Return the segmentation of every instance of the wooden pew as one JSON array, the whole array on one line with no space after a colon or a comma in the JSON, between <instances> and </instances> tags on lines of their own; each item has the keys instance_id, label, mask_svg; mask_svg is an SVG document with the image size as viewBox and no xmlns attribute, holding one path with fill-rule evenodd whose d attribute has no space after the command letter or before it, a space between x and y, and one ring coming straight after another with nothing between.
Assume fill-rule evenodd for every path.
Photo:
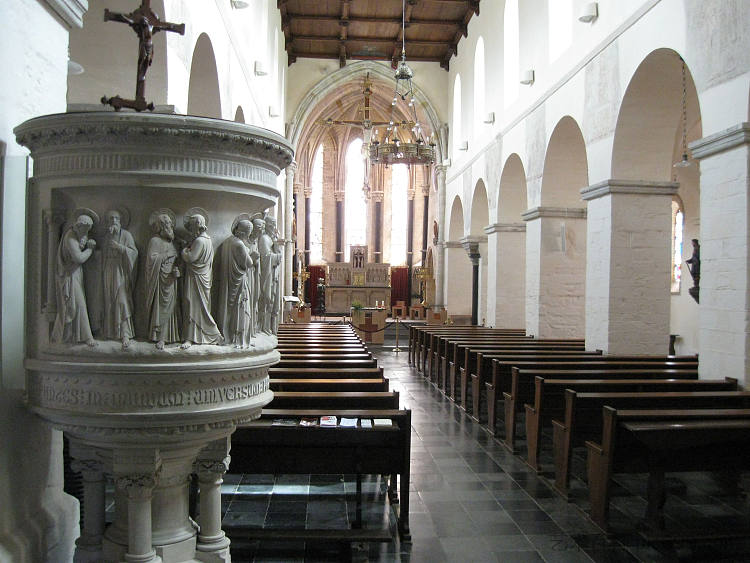
<instances>
[{"instance_id":1,"label":"wooden pew","mask_svg":"<svg viewBox=\"0 0 750 563\"><path fill-rule=\"evenodd\" d=\"M433 381L439 372L439 363L442 358L453 358L455 353L454 346L457 344L491 345L496 343L511 342L527 342L534 341L533 337L521 334L495 333L464 334L446 333L433 333L430 338L426 352L427 360L425 366L425 371L424 376Z\"/></svg>"},{"instance_id":2,"label":"wooden pew","mask_svg":"<svg viewBox=\"0 0 750 563\"><path fill-rule=\"evenodd\" d=\"M334 360L326 359L312 359L308 360L302 359L287 359L283 358L274 367L320 368L355 368L376 367L378 362L374 359L338 359Z\"/></svg>"},{"instance_id":3,"label":"wooden pew","mask_svg":"<svg viewBox=\"0 0 750 563\"><path fill-rule=\"evenodd\" d=\"M281 367L277 364L269 369L269 376L271 379L278 378L287 378L291 377L298 378L339 378L343 379L348 378L383 378L383 368L375 366L354 368L342 367Z\"/></svg>"},{"instance_id":4,"label":"wooden pew","mask_svg":"<svg viewBox=\"0 0 750 563\"><path fill-rule=\"evenodd\" d=\"M267 407L274 409L307 409L314 408L337 409L399 409L399 393L394 391L380 392L356 392L342 391L318 392L314 391L294 392L281 391L274 393L274 397Z\"/></svg>"},{"instance_id":5,"label":"wooden pew","mask_svg":"<svg viewBox=\"0 0 750 563\"><path fill-rule=\"evenodd\" d=\"M589 356L580 361L577 367L572 369L578 370L577 378L585 378L584 371L617 370L627 374L634 370L656 369L672 371L663 371L663 378L685 378L697 378L698 362L673 362L657 356L609 356ZM504 443L510 450L514 451L516 432L516 423L518 415L523 412L525 403L533 401L535 389L535 374L531 373L534 369L555 368L560 366L536 366L518 363L519 365L511 367L510 388L507 392L503 392L505 435Z\"/></svg>"},{"instance_id":6,"label":"wooden pew","mask_svg":"<svg viewBox=\"0 0 750 563\"><path fill-rule=\"evenodd\" d=\"M417 369L421 372L423 368L423 364L428 344L428 337L434 334L461 334L468 335L491 334L523 335L523 331L512 329L491 329L484 327L471 326L461 327L435 327L429 326L414 327L414 339L411 338L412 331L410 331L410 361L416 365Z\"/></svg>"},{"instance_id":7,"label":"wooden pew","mask_svg":"<svg viewBox=\"0 0 750 563\"><path fill-rule=\"evenodd\" d=\"M376 474L391 475L389 494L393 502L399 502L398 529L402 541L409 541L409 492L410 470L411 410L378 410L356 409L349 410L315 409L263 409L260 420L240 426L232 436L232 452L230 472L237 473L330 474ZM393 423L392 427L354 428L331 428L292 426L272 426L273 419L286 418L319 417L328 415L357 418L389 418ZM242 529L224 526L229 537L267 537L275 531ZM348 532L349 541L374 541L366 536L373 531L354 529ZM299 531L298 539L326 537L327 532L318 530ZM378 539L389 538L391 534L383 529ZM360 505L361 493L358 497L358 514L361 514ZM396 482L396 475L400 475L400 487Z\"/></svg>"},{"instance_id":8,"label":"wooden pew","mask_svg":"<svg viewBox=\"0 0 750 563\"><path fill-rule=\"evenodd\" d=\"M738 391L695 392L623 393L579 393L569 389L565 393L565 412L563 420L553 419L553 450L555 465L555 480L552 488L567 498L570 479L570 463L573 446L583 446L586 441L600 441L602 429L602 407L609 406L615 409L695 409L718 408L750 408L750 392Z\"/></svg>"},{"instance_id":9,"label":"wooden pew","mask_svg":"<svg viewBox=\"0 0 750 563\"><path fill-rule=\"evenodd\" d=\"M388 391L389 387L389 380L385 378L270 378L270 389L275 392L280 391Z\"/></svg>"},{"instance_id":10,"label":"wooden pew","mask_svg":"<svg viewBox=\"0 0 750 563\"><path fill-rule=\"evenodd\" d=\"M592 521L607 532L612 473L630 472L649 473L647 493L646 523L651 527L650 533L660 534L664 529L663 506L665 498L664 472L750 469L750 409L706 409L696 410L674 409L670 410L620 409L604 407L600 441L586 441L588 453L587 466ZM692 531L689 539L706 539L711 534L701 536ZM728 530L722 530L720 536L729 537Z\"/></svg>"},{"instance_id":11,"label":"wooden pew","mask_svg":"<svg viewBox=\"0 0 750 563\"><path fill-rule=\"evenodd\" d=\"M533 404L525 404L526 416L525 420L527 451L527 462L535 471L540 471L539 459L542 431L545 426L550 426L553 419L564 417L565 405L565 389L571 389L580 393L612 392L707 391L738 391L738 381L732 377L721 380L698 380L698 371L652 370L637 370L624 372L620 370L583 372L577 371L560 372L544 370L535 370L529 374L535 378L535 391ZM674 379L675 375L681 379Z\"/></svg>"},{"instance_id":12,"label":"wooden pew","mask_svg":"<svg viewBox=\"0 0 750 563\"><path fill-rule=\"evenodd\" d=\"M492 377L485 385L488 414L488 429L495 435L497 424L497 399L501 396L511 400L504 407L504 420L514 420L509 414L519 412L522 403L513 402L517 394L517 390L512 389L512 367L523 369L585 370L608 369L623 369L634 370L655 367L681 369L697 369L697 356L645 356L641 355L625 356L594 356L590 354L572 355L541 355L521 357L516 356L496 357L492 360ZM529 384L533 389L533 381ZM667 363L666 357L671 363Z\"/></svg>"}]
</instances>

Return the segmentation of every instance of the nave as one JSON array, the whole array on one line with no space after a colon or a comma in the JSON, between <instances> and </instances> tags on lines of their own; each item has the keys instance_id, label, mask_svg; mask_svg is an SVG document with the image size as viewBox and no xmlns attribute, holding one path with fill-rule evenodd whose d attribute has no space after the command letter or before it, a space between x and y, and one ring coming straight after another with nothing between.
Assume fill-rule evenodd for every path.
<instances>
[{"instance_id":1,"label":"nave","mask_svg":"<svg viewBox=\"0 0 750 563\"><path fill-rule=\"evenodd\" d=\"M390 389L400 392L402 408L412 409L412 426L410 520L412 544L400 542L354 545L352 561L456 561L559 562L601 561L737 561L746 559L750 551L750 542L741 540L649 545L635 531L646 507L645 480L642 475L617 476L610 517L613 527L621 532L608 539L586 516L584 500L568 504L553 491L544 477L538 477L519 457L513 455L407 363L407 353L394 354L390 348L394 343L393 334L387 334L385 346L368 345L390 381ZM226 474L222 492L223 526L238 522L260 527L347 527L354 515L354 476L257 476ZM723 495L706 475L682 473L668 478L669 500L665 508L669 528L706 524L736 528L750 521L746 499ZM298 542L235 542L232 546L233 561L326 561L347 560L338 547ZM364 511L364 527L379 527L389 521L395 539L395 518L386 500L385 483L374 475L362 485L370 508ZM574 474L579 477L585 469L585 459L575 458ZM583 488L583 484L574 476L573 487Z\"/></svg>"}]
</instances>

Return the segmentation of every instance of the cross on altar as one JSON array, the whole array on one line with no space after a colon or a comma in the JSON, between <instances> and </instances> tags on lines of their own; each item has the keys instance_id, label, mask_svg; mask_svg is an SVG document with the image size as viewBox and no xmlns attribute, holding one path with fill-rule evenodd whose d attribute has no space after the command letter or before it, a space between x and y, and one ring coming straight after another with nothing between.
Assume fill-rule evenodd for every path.
<instances>
[{"instance_id":1,"label":"cross on altar","mask_svg":"<svg viewBox=\"0 0 750 563\"><path fill-rule=\"evenodd\" d=\"M184 35L186 25L162 22L150 6L150 0L142 0L140 7L128 14L112 12L105 8L104 15L104 22L113 21L128 24L139 37L139 51L137 73L136 93L134 100L124 99L118 95L111 98L102 97L102 103L110 105L117 111L124 107L140 111L147 109L154 111L154 102L147 103L145 99L145 85L146 73L153 60L153 35L160 31L174 32Z\"/></svg>"}]
</instances>

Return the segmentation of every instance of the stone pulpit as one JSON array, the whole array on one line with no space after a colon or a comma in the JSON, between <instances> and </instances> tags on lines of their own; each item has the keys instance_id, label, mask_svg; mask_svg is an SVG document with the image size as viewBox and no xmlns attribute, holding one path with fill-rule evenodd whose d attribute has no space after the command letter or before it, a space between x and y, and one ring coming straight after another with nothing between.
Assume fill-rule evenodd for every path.
<instances>
[{"instance_id":1,"label":"stone pulpit","mask_svg":"<svg viewBox=\"0 0 750 563\"><path fill-rule=\"evenodd\" d=\"M350 261L345 263L334 263L328 265L328 270L326 294L326 312L348 315L352 304L359 304L365 307L390 307L390 264L372 263L367 261L368 247L364 245L352 245L350 252Z\"/></svg>"},{"instance_id":2,"label":"stone pulpit","mask_svg":"<svg viewBox=\"0 0 750 563\"><path fill-rule=\"evenodd\" d=\"M292 148L282 136L250 125L198 117L101 111L43 116L27 121L15 129L18 142L31 150L34 177L29 181L26 298L26 358L28 407L69 438L74 470L83 473L85 510L75 561L229 561L229 541L222 532L220 485L230 462L230 436L237 426L256 417L272 397L267 368L278 361L276 330L280 308L279 286L281 257L272 210L278 201L277 175L292 161ZM200 513L197 523L188 516L188 483L194 473L200 485ZM108 478L115 484L115 521L104 529L104 490Z\"/></svg>"}]
</instances>

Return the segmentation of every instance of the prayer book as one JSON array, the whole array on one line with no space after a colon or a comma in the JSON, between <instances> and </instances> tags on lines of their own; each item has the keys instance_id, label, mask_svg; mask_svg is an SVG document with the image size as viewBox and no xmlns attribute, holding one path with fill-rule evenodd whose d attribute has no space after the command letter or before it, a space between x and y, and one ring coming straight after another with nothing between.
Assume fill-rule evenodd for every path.
<instances>
[{"instance_id":1,"label":"prayer book","mask_svg":"<svg viewBox=\"0 0 750 563\"><path fill-rule=\"evenodd\" d=\"M300 420L299 425L302 426L308 427L313 426L317 426L319 420L315 417L305 417Z\"/></svg>"},{"instance_id":2,"label":"prayer book","mask_svg":"<svg viewBox=\"0 0 750 563\"><path fill-rule=\"evenodd\" d=\"M272 423L272 426L296 426L297 424L297 420L295 419L274 419Z\"/></svg>"},{"instance_id":3,"label":"prayer book","mask_svg":"<svg viewBox=\"0 0 750 563\"><path fill-rule=\"evenodd\" d=\"M330 416L324 416L320 417L320 426L323 427L336 427L338 422L336 416L328 415Z\"/></svg>"},{"instance_id":4,"label":"prayer book","mask_svg":"<svg viewBox=\"0 0 750 563\"><path fill-rule=\"evenodd\" d=\"M341 427L346 427L355 428L357 427L358 419L356 418L348 418L342 417L340 424Z\"/></svg>"},{"instance_id":5,"label":"prayer book","mask_svg":"<svg viewBox=\"0 0 750 563\"><path fill-rule=\"evenodd\" d=\"M383 418L375 418L374 421L374 426L379 427L377 426L385 427L392 426L392 422L391 419Z\"/></svg>"},{"instance_id":6,"label":"prayer book","mask_svg":"<svg viewBox=\"0 0 750 563\"><path fill-rule=\"evenodd\" d=\"M372 420L370 419L361 419L361 420L360 424L362 428L372 428Z\"/></svg>"}]
</instances>

